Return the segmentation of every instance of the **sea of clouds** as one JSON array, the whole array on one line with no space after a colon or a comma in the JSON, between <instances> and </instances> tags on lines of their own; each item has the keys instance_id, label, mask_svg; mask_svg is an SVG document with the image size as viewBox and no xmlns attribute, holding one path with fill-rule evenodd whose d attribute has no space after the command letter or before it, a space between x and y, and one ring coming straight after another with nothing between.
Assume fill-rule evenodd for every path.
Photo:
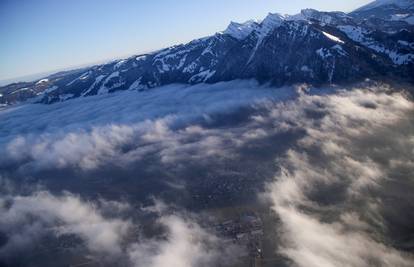
<instances>
[{"instance_id":1,"label":"sea of clouds","mask_svg":"<svg viewBox=\"0 0 414 267\"><path fill-rule=\"evenodd\" d=\"M414 104L409 94L392 90L389 86L376 84L344 89L338 88L309 88L305 86L274 88L251 81L235 81L211 85L173 85L138 93L129 91L106 95L82 98L52 105L24 104L0 110L0 171L1 179L0 214L0 232L5 236L0 244L0 257L6 264L13 261L20 254L31 250L47 234L58 236L69 234L77 236L82 242L89 259L123 266L225 266L240 261L243 249L231 246L199 223L198 215L156 200L153 206L141 208L124 201L111 201L103 199L86 199L73 192L51 193L44 186L32 187L23 193L10 176L28 177L37 172L70 168L83 172L93 171L109 164L125 168L156 154L151 167L173 166L177 177L184 166L209 162L212 168L220 168L217 162L251 153L251 147L271 150L280 143L288 143L288 148L269 155L277 170L266 181L263 191L258 196L270 206L275 218L274 229L278 255L286 259L286 266L413 266L414 179ZM140 219L133 216L137 209L156 218L154 224L161 229L162 235L149 237L140 229ZM293 141L271 139L290 134L299 136ZM257 159L257 165L260 170L262 160ZM130 241L131 235L138 237Z\"/></svg>"}]
</instances>

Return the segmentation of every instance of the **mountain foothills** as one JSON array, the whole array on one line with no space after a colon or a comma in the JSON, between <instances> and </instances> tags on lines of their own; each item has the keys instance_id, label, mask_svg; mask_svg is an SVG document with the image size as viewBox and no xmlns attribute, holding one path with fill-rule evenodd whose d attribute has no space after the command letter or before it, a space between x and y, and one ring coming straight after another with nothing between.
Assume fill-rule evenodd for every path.
<instances>
[{"instance_id":1,"label":"mountain foothills","mask_svg":"<svg viewBox=\"0 0 414 267\"><path fill-rule=\"evenodd\" d=\"M414 82L414 0L378 0L350 13L336 12L322 12L311 9L302 10L300 14L290 15L269 14L262 22L248 21L244 23L231 23L225 31L206 37L151 53L132 57L86 68L57 73L37 81L11 84L0 88L0 104L7 105L30 99L37 102L52 103L80 97L110 93L120 90L145 90L163 85L175 83L193 84L202 83L213 83L238 79L255 79L261 82L269 82L274 85L280 85L298 83L323 84L353 82L367 78L380 79L399 79L409 82Z\"/></svg>"}]
</instances>

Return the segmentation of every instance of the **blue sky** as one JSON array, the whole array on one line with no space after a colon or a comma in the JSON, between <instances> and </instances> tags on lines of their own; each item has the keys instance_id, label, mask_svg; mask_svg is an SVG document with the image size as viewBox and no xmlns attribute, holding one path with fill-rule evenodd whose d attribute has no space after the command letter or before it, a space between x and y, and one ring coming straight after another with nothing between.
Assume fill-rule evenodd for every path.
<instances>
[{"instance_id":1,"label":"blue sky","mask_svg":"<svg viewBox=\"0 0 414 267\"><path fill-rule=\"evenodd\" d=\"M294 14L305 8L312 8L330 11L335 10L350 11L371 1L369 0L349 0L343 1L317 0L160 0L0 0L0 80L7 79L98 62L154 50L175 44L189 41L195 38L206 36L225 29L230 21L241 22L250 19L262 19L269 12L278 12L284 14Z\"/></svg>"}]
</instances>

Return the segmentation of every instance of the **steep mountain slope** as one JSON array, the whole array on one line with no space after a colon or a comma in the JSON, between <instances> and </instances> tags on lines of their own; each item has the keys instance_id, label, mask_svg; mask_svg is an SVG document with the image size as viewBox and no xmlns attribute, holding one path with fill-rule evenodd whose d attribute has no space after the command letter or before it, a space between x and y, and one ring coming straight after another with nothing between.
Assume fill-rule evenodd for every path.
<instances>
[{"instance_id":1,"label":"steep mountain slope","mask_svg":"<svg viewBox=\"0 0 414 267\"><path fill-rule=\"evenodd\" d=\"M414 26L414 0L377 0L356 10L349 14L352 16L363 21L364 21L372 26L376 26L384 28L394 29L395 30L402 27L407 27L412 29Z\"/></svg>"},{"instance_id":2,"label":"steep mountain slope","mask_svg":"<svg viewBox=\"0 0 414 267\"><path fill-rule=\"evenodd\" d=\"M253 79L278 85L306 82L315 84L351 82L367 78L396 77L412 81L414 76L414 31L407 22L390 20L382 15L373 15L368 19L360 19L362 12L370 12L374 9L385 7L374 3L349 14L339 12L321 12L307 8L295 16L284 16L277 14L269 14L262 22L250 21L243 23L231 23L225 31L184 44L171 47L163 50L74 71L60 73L32 83L15 84L0 88L0 103L11 103L33 97L37 100L46 104L78 97L109 93L120 90L143 90L171 83L212 83L237 79ZM376 19L382 23L374 23Z\"/></svg>"},{"instance_id":3,"label":"steep mountain slope","mask_svg":"<svg viewBox=\"0 0 414 267\"><path fill-rule=\"evenodd\" d=\"M413 6L414 4L414 2L411 0L377 0L357 9L356 11L364 11L376 8L392 5L399 8L409 8Z\"/></svg>"}]
</instances>

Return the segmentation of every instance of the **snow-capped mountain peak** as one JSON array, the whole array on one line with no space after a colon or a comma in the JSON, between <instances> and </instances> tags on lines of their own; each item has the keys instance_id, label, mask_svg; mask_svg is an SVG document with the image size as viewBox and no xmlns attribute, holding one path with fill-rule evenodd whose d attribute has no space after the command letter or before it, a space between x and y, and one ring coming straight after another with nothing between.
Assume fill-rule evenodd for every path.
<instances>
[{"instance_id":1,"label":"snow-capped mountain peak","mask_svg":"<svg viewBox=\"0 0 414 267\"><path fill-rule=\"evenodd\" d=\"M285 20L285 15L279 14L281 13L271 13L269 12L267 16L261 21L261 24L271 24L276 25L274 24L279 24Z\"/></svg>"},{"instance_id":2,"label":"snow-capped mountain peak","mask_svg":"<svg viewBox=\"0 0 414 267\"><path fill-rule=\"evenodd\" d=\"M222 33L227 34L239 40L245 39L248 35L250 35L253 31L258 29L259 25L256 21L252 20L250 20L243 23L231 22L225 31Z\"/></svg>"},{"instance_id":3,"label":"snow-capped mountain peak","mask_svg":"<svg viewBox=\"0 0 414 267\"><path fill-rule=\"evenodd\" d=\"M283 15L276 13L268 13L268 14L263 21L259 22L255 20L249 20L243 23L231 22L225 31L221 32L224 34L227 34L239 40L243 40L253 32L255 31L258 33L259 37L267 34L273 29L278 26L282 24L285 19Z\"/></svg>"},{"instance_id":4,"label":"snow-capped mountain peak","mask_svg":"<svg viewBox=\"0 0 414 267\"><path fill-rule=\"evenodd\" d=\"M285 18L283 15L276 13L269 13L266 17L262 22L261 25L260 32L266 32L266 33L278 26L281 25Z\"/></svg>"},{"instance_id":5,"label":"snow-capped mountain peak","mask_svg":"<svg viewBox=\"0 0 414 267\"><path fill-rule=\"evenodd\" d=\"M271 30L273 30L279 26L285 21L285 17L280 14L276 13L268 13L268 14L265 19L261 22L260 27L257 31L258 36L257 37L257 41L255 46L249 58L248 63L250 63L257 51L257 50L267 35L273 31Z\"/></svg>"}]
</instances>

